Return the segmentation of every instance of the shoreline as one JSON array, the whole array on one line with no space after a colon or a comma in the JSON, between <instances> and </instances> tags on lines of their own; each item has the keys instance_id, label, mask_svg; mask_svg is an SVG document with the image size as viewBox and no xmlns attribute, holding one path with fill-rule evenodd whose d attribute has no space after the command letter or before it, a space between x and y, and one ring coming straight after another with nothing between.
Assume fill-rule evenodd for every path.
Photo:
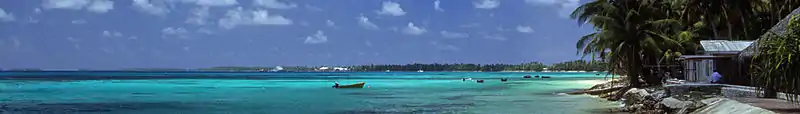
<instances>
[{"instance_id":1,"label":"shoreline","mask_svg":"<svg viewBox=\"0 0 800 114\"><path fill-rule=\"evenodd\" d=\"M157 71L159 70L151 71L127 70L41 70L39 71L0 71L0 73L17 73L40 72L141 72L148 73L146 72L165 73L415 73L418 71L393 71L389 72L381 71L295 71L270 72L256 71ZM433 72L465 72L499 72L520 73L588 73L606 73L602 71L583 72L567 71L426 71L424 72L420 72L418 73Z\"/></svg>"},{"instance_id":2,"label":"shoreline","mask_svg":"<svg viewBox=\"0 0 800 114\"><path fill-rule=\"evenodd\" d=\"M679 114L694 113L750 113L769 114L776 113L771 110L761 108L749 103L738 102L736 95L742 94L740 90L730 91L731 85L717 84L683 84L683 83L637 88L628 87L623 79L614 79L614 80L592 86L592 87L568 93L570 95L592 95L607 101L620 102L622 105L616 108L609 109L609 113L617 113L621 112L630 113L675 113ZM729 96L729 94L737 94L733 96Z\"/></svg>"}]
</instances>

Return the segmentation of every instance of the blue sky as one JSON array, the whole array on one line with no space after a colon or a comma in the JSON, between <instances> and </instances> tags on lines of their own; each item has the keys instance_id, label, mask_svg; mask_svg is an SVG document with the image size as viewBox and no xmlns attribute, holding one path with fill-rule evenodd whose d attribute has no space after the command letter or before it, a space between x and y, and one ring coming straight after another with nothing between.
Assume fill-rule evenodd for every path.
<instances>
[{"instance_id":1,"label":"blue sky","mask_svg":"<svg viewBox=\"0 0 800 114\"><path fill-rule=\"evenodd\" d=\"M592 32L590 26L580 26L567 16L574 8L587 1L571 0L2 0L0 4L0 68L38 68L69 69L80 68L103 69L156 67L161 68L197 68L219 66L266 66L383 64L430 63L518 63L536 61L551 63L580 59L576 54L575 43L580 36Z\"/></svg>"}]
</instances>

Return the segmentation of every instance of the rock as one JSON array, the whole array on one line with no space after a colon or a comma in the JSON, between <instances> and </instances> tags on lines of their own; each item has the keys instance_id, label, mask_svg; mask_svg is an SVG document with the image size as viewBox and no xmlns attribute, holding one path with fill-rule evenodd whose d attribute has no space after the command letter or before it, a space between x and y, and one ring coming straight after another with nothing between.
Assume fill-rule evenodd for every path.
<instances>
[{"instance_id":1,"label":"rock","mask_svg":"<svg viewBox=\"0 0 800 114\"><path fill-rule=\"evenodd\" d=\"M644 105L642 104L635 104L631 105L628 105L622 108L622 111L628 112L632 112L637 111L644 107Z\"/></svg>"},{"instance_id":2,"label":"rock","mask_svg":"<svg viewBox=\"0 0 800 114\"><path fill-rule=\"evenodd\" d=\"M656 91L650 94L649 97L656 101L660 101L667 97L666 92L665 90L658 90L660 91Z\"/></svg>"},{"instance_id":3,"label":"rock","mask_svg":"<svg viewBox=\"0 0 800 114\"><path fill-rule=\"evenodd\" d=\"M634 88L632 88L623 94L623 98L627 100L624 101L625 104L635 104L643 101L646 100L649 95L650 95L646 90L642 89Z\"/></svg>"},{"instance_id":4,"label":"rock","mask_svg":"<svg viewBox=\"0 0 800 114\"><path fill-rule=\"evenodd\" d=\"M681 109L685 108L690 107L695 103L691 101L684 101L677 99L673 97L669 97L662 100L659 104L663 105L671 109Z\"/></svg>"}]
</instances>

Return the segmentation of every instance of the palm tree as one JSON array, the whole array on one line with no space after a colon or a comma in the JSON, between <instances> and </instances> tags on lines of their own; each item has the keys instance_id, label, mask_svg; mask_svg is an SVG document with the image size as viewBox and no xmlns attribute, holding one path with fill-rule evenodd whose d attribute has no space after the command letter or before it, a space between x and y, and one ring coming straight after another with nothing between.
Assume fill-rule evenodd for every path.
<instances>
[{"instance_id":1,"label":"palm tree","mask_svg":"<svg viewBox=\"0 0 800 114\"><path fill-rule=\"evenodd\" d=\"M663 11L666 9L661 9L663 2L656 0L598 0L584 4L579 7L572 13L572 17L582 23L588 23L594 25L595 32L582 37L578 42L577 46L581 51L584 56L590 55L594 58L599 58L610 64L609 69L611 73L617 73L624 72L629 80L630 87L641 87L640 76L649 84L660 84L661 79L650 75L643 69L643 64L648 61L656 61L662 56L660 47L664 44L677 44L677 42L664 35L662 29L670 27L679 23L677 20L667 18L669 13Z\"/></svg>"}]
</instances>

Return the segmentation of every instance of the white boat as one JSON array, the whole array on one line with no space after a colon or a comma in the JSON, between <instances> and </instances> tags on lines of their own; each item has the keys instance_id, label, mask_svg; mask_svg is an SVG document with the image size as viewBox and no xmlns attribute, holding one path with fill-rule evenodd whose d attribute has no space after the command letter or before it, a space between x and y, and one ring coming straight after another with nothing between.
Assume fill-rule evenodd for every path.
<instances>
[{"instance_id":1,"label":"white boat","mask_svg":"<svg viewBox=\"0 0 800 114\"><path fill-rule=\"evenodd\" d=\"M425 72L423 70L419 70L416 72Z\"/></svg>"}]
</instances>

